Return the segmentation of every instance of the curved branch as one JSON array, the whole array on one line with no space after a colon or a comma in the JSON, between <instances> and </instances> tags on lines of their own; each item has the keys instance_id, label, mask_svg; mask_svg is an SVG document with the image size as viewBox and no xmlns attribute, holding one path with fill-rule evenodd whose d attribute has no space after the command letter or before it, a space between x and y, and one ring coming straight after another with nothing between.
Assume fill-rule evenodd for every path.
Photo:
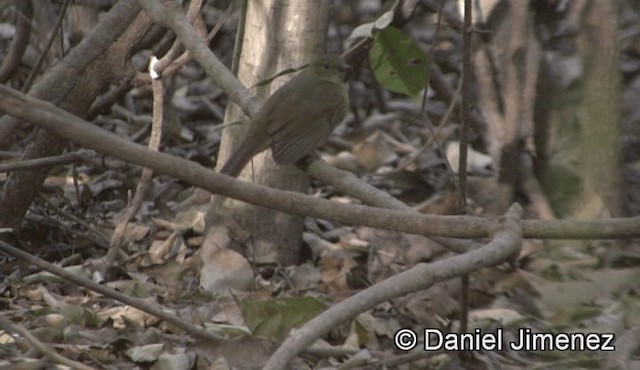
<instances>
[{"instance_id":1,"label":"curved branch","mask_svg":"<svg viewBox=\"0 0 640 370\"><path fill-rule=\"evenodd\" d=\"M258 111L260 104L260 100L250 93L248 89L239 82L208 47L206 42L196 31L190 23L180 7L176 4L166 5L155 0L138 0L139 4L152 19L160 24L169 28L175 33L193 57L220 88L228 95L229 99L240 106L247 115L252 116Z\"/></svg>"},{"instance_id":2,"label":"curved branch","mask_svg":"<svg viewBox=\"0 0 640 370\"><path fill-rule=\"evenodd\" d=\"M484 246L462 255L428 264L424 263L417 265L409 270L395 275L371 287L366 289L331 307L305 324L302 328L293 331L264 366L264 370L284 369L291 360L316 340L329 332L335 327L360 313L388 300L402 296L412 292L429 288L436 283L467 274L482 268L490 267L508 260L512 256L518 253L522 243L522 231L519 225L523 210L519 205L514 205L507 213L503 223L496 228L492 241Z\"/></svg>"}]
</instances>

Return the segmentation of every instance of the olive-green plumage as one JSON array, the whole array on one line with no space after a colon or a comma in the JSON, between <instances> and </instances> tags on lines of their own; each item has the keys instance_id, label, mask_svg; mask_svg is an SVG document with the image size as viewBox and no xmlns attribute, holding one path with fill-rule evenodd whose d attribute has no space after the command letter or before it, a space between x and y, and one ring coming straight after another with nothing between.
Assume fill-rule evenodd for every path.
<instances>
[{"instance_id":1,"label":"olive-green plumage","mask_svg":"<svg viewBox=\"0 0 640 370\"><path fill-rule=\"evenodd\" d=\"M271 147L273 157L278 164L291 164L315 151L315 149L323 145L335 127L344 117L348 109L348 93L344 78L349 68L339 55L326 55L315 60L268 98L251 122L247 133L239 148L232 154L219 172L236 177L253 156Z\"/></svg>"}]
</instances>

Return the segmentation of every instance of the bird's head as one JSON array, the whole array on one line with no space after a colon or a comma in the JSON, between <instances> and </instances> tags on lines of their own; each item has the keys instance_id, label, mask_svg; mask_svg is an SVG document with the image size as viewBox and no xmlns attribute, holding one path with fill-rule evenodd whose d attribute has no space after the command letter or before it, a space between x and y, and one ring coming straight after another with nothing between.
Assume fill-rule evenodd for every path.
<instances>
[{"instance_id":1,"label":"bird's head","mask_svg":"<svg viewBox=\"0 0 640 370\"><path fill-rule=\"evenodd\" d=\"M352 70L339 55L324 55L310 63L309 68L322 79L332 82L339 83L343 83L345 78L346 74Z\"/></svg>"}]
</instances>

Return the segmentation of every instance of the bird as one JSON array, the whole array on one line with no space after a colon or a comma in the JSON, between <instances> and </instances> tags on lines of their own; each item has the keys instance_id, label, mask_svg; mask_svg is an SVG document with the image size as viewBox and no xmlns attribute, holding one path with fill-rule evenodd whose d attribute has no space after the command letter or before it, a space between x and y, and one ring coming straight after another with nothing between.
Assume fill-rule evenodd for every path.
<instances>
[{"instance_id":1,"label":"bird","mask_svg":"<svg viewBox=\"0 0 640 370\"><path fill-rule=\"evenodd\" d=\"M351 69L339 55L328 54L320 57L311 62L294 77L274 92L265 102L250 122L248 131L240 145L231 155L219 172L229 176L236 177L254 156L270 147L275 162L281 165L292 164L304 157L313 154L316 149L324 144L334 129L346 115L349 105L348 90L345 81L346 75Z\"/></svg>"}]
</instances>

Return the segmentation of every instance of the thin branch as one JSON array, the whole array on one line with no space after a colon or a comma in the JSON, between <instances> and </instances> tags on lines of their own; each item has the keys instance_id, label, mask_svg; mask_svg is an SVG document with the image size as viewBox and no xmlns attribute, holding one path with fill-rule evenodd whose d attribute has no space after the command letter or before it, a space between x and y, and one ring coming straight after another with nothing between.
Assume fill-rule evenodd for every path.
<instances>
[{"instance_id":1,"label":"thin branch","mask_svg":"<svg viewBox=\"0 0 640 370\"><path fill-rule=\"evenodd\" d=\"M46 168L61 165L85 162L85 161L89 161L91 156L85 152L73 152L71 153L67 153L57 156L48 157L28 160L24 160L6 164L0 164L0 173L4 173L14 171L42 168Z\"/></svg>"},{"instance_id":2,"label":"thin branch","mask_svg":"<svg viewBox=\"0 0 640 370\"><path fill-rule=\"evenodd\" d=\"M149 303L142 299L131 297L107 287L93 282L87 279L80 277L61 268L20 250L4 242L0 241L0 250L10 255L20 259L90 290L121 302L145 312L157 317L186 331L196 337L210 339L222 339L219 336L200 327L194 325L172 313L167 312L160 307Z\"/></svg>"},{"instance_id":3,"label":"thin branch","mask_svg":"<svg viewBox=\"0 0 640 370\"><path fill-rule=\"evenodd\" d=\"M62 23L66 16L67 9L71 2L71 0L65 0L61 7L55 24L51 31L51 34L36 63L26 81L22 89L23 93L29 91L31 85L35 78L38 74L41 67L54 41L57 36L59 30L61 29Z\"/></svg>"},{"instance_id":4,"label":"thin branch","mask_svg":"<svg viewBox=\"0 0 640 370\"><path fill-rule=\"evenodd\" d=\"M51 208L54 212L59 214L75 222L91 232L101 241L96 244L100 245L104 245L109 239L108 235L104 232L96 227L92 224L77 216L72 213L65 211L64 209L54 205L52 201L43 195L40 196L47 206ZM46 217L49 215L42 215Z\"/></svg>"},{"instance_id":5,"label":"thin branch","mask_svg":"<svg viewBox=\"0 0 640 370\"><path fill-rule=\"evenodd\" d=\"M463 59L461 117L461 126L459 156L459 190L461 194L460 200L462 201L459 208L461 210L466 209L467 183L467 154L469 143L469 131L471 111L471 97L472 65L472 1L470 0L465 0L464 15L463 42Z\"/></svg>"},{"instance_id":6,"label":"thin branch","mask_svg":"<svg viewBox=\"0 0 640 370\"><path fill-rule=\"evenodd\" d=\"M419 214L417 210L402 202L388 193L381 190L360 179L351 172L338 169L321 160L316 160L309 164L304 163L297 166L312 177L325 183L335 188L342 193L349 195L359 200L368 205L388 209L402 210L412 212ZM432 236L429 238L440 244L448 249L457 253L464 253L479 247L478 243L468 240Z\"/></svg>"},{"instance_id":7,"label":"thin branch","mask_svg":"<svg viewBox=\"0 0 640 370\"><path fill-rule=\"evenodd\" d=\"M178 38L176 39L171 47L153 68L156 74L166 78L171 74L176 72L191 59L187 53L183 53L184 47ZM194 24L196 19L199 15L202 4L202 0L195 1L190 1L186 17L191 24ZM171 66L171 71L166 70ZM202 32L200 32L200 33L202 37Z\"/></svg>"},{"instance_id":8,"label":"thin branch","mask_svg":"<svg viewBox=\"0 0 640 370\"><path fill-rule=\"evenodd\" d=\"M10 321L1 316L0 317L0 328L7 332L12 333L10 332L16 333L24 337L35 349L55 363L67 366L74 369L81 370L96 370L94 368L72 360L65 357L57 353L55 350L39 340L26 329L22 326L18 324L14 324Z\"/></svg>"},{"instance_id":9,"label":"thin branch","mask_svg":"<svg viewBox=\"0 0 640 370\"><path fill-rule=\"evenodd\" d=\"M145 167L142 172L141 177L136 188L134 196L130 203L121 213L117 219L117 224L111 239L109 249L104 259L104 267L108 268L112 266L115 262L122 245L126 228L130 221L137 213L148 191L154 172L151 168ZM158 151L161 143L164 112L164 89L162 79L152 79L151 82L153 94L153 106L151 132L149 140L148 148L154 152ZM149 66L150 73L153 66L153 59Z\"/></svg>"},{"instance_id":10,"label":"thin branch","mask_svg":"<svg viewBox=\"0 0 640 370\"><path fill-rule=\"evenodd\" d=\"M248 116L253 116L258 110L260 106L260 100L253 95L247 88L240 83L222 63L209 48L203 37L200 36L189 22L179 6L172 3L169 5L153 0L138 0L138 2L152 19L158 23L171 29L178 37L193 57L202 67L207 74L228 96L230 100L239 105Z\"/></svg>"},{"instance_id":11,"label":"thin branch","mask_svg":"<svg viewBox=\"0 0 640 370\"><path fill-rule=\"evenodd\" d=\"M467 214L467 160L469 144L469 132L471 108L472 54L472 0L465 0L464 5L463 52L462 94L461 123L461 131L460 135L458 173L459 173L458 190L460 194L458 201L458 214ZM470 279L468 273L461 277L460 313L460 325L459 332L463 333L467 332L468 324L469 300Z\"/></svg>"}]
</instances>

